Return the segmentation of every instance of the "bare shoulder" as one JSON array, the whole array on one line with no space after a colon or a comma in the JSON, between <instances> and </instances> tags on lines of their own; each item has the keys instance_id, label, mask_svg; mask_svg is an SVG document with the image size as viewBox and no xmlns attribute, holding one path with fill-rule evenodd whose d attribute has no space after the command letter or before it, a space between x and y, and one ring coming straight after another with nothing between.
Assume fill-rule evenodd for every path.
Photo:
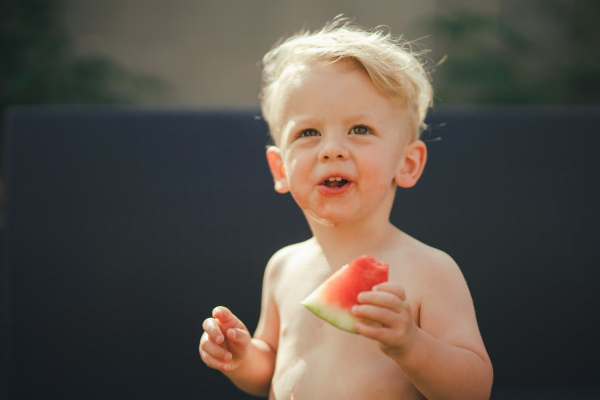
<instances>
[{"instance_id":1,"label":"bare shoulder","mask_svg":"<svg viewBox=\"0 0 600 400\"><path fill-rule=\"evenodd\" d=\"M452 282L460 282L464 280L461 270L453 258L445 252L425 244L407 235L405 239L406 246L404 246L403 253L407 263L413 266L413 268L417 269L421 279L427 280L427 285L447 283L449 279Z\"/></svg>"},{"instance_id":2,"label":"bare shoulder","mask_svg":"<svg viewBox=\"0 0 600 400\"><path fill-rule=\"evenodd\" d=\"M276 279L282 275L285 271L285 270L290 268L297 264L299 260L304 260L306 256L314 246L314 239L309 239L309 240L284 247L276 252L271 258L267 264L265 274L266 279Z\"/></svg>"},{"instance_id":3,"label":"bare shoulder","mask_svg":"<svg viewBox=\"0 0 600 400\"><path fill-rule=\"evenodd\" d=\"M469 288L460 268L451 256L446 253L411 238L407 257L411 258L418 271L420 300L420 317L421 328L444 342L473 351L485 359L488 357L483 344L477 324L474 306Z\"/></svg>"}]
</instances>

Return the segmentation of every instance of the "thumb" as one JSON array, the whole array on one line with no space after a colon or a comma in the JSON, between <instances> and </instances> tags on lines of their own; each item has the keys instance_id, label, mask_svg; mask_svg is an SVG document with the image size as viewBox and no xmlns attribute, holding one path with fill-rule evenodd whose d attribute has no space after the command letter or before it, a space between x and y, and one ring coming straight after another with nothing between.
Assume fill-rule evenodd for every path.
<instances>
[{"instance_id":1,"label":"thumb","mask_svg":"<svg viewBox=\"0 0 600 400\"><path fill-rule=\"evenodd\" d=\"M227 331L228 342L230 350L235 350L231 348L233 347L240 348L244 348L250 343L251 337L249 333L246 329L236 328L232 328Z\"/></svg>"}]
</instances>

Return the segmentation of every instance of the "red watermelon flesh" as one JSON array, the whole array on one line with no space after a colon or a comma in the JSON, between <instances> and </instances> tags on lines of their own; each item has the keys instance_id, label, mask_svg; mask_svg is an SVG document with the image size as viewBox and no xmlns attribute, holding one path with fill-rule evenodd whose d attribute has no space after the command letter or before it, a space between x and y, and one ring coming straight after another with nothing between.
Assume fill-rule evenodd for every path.
<instances>
[{"instance_id":1,"label":"red watermelon flesh","mask_svg":"<svg viewBox=\"0 0 600 400\"><path fill-rule=\"evenodd\" d=\"M349 332L355 333L354 324L358 321L350 312L352 306L358 304L357 297L360 292L371 290L375 285L387 281L389 266L376 260L372 255L363 255L338 270L307 297L301 303L316 315L335 326Z\"/></svg>"}]
</instances>

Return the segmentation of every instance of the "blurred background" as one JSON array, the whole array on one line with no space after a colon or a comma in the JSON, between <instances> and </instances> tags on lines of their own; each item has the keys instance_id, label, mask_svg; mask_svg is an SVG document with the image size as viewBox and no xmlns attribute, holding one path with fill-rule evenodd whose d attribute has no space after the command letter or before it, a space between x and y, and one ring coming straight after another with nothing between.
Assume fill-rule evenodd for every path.
<instances>
[{"instance_id":1,"label":"blurred background","mask_svg":"<svg viewBox=\"0 0 600 400\"><path fill-rule=\"evenodd\" d=\"M0 4L0 108L12 104L65 103L141 103L216 107L229 106L258 106L261 56L279 39L304 28L317 29L341 13L367 28L386 24L394 34L402 34L419 48L432 50L427 54L437 92L436 103L598 103L600 96L600 31L597 20L600 15L600 2L592 0L356 0L3 0ZM435 66L445 56L446 62Z\"/></svg>"},{"instance_id":2,"label":"blurred background","mask_svg":"<svg viewBox=\"0 0 600 400\"><path fill-rule=\"evenodd\" d=\"M257 110L262 56L280 39L303 29L318 29L337 15L344 14L366 28L385 25L394 33L414 42L417 49L429 50L425 55L434 84L436 105L451 104L600 104L600 0L199 0L0 0L0 112L12 105L50 104L135 104L209 109L242 108ZM2 172L0 168L0 217L2 206Z\"/></svg>"},{"instance_id":3,"label":"blurred background","mask_svg":"<svg viewBox=\"0 0 600 400\"><path fill-rule=\"evenodd\" d=\"M261 57L278 40L302 29L317 29L341 13L367 28L385 25L396 35L402 35L426 53L436 92L435 104L469 103L482 104L600 104L600 0L327 0L1 0L0 5L0 112L14 104L149 104L216 108L239 107L258 107ZM0 213L2 208L2 172L0 166Z\"/></svg>"}]
</instances>

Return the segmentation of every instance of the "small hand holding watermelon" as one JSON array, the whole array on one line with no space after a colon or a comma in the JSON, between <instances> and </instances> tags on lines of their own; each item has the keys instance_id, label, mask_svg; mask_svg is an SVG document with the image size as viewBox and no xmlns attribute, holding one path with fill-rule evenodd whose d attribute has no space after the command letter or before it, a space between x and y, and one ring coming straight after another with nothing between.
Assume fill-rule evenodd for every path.
<instances>
[{"instance_id":1,"label":"small hand holding watermelon","mask_svg":"<svg viewBox=\"0 0 600 400\"><path fill-rule=\"evenodd\" d=\"M376 261L372 255L364 255L356 259L333 274L305 299L300 303L324 320L341 329L356 334L355 323L362 321L353 315L352 308L359 304L358 297L359 293L372 290L375 285L388 281L389 265Z\"/></svg>"},{"instance_id":2,"label":"small hand holding watermelon","mask_svg":"<svg viewBox=\"0 0 600 400\"><path fill-rule=\"evenodd\" d=\"M380 326L376 326L372 323L367 324L361 323L356 324L357 333L365 337L378 341L383 352L394 359L408 353L415 345L417 341L418 328L413 319L411 309L404 290L402 286L394 282L386 282L377 285L370 291L361 293L358 297L360 304L353 306L352 315L368 321L374 321Z\"/></svg>"},{"instance_id":3,"label":"small hand holding watermelon","mask_svg":"<svg viewBox=\"0 0 600 400\"><path fill-rule=\"evenodd\" d=\"M243 323L228 309L224 307L218 307L213 310L213 318L206 319L203 323L204 334L202 336L200 344L200 354L204 362L211 367L226 372L235 369L246 356L251 339L251 335Z\"/></svg>"}]
</instances>

